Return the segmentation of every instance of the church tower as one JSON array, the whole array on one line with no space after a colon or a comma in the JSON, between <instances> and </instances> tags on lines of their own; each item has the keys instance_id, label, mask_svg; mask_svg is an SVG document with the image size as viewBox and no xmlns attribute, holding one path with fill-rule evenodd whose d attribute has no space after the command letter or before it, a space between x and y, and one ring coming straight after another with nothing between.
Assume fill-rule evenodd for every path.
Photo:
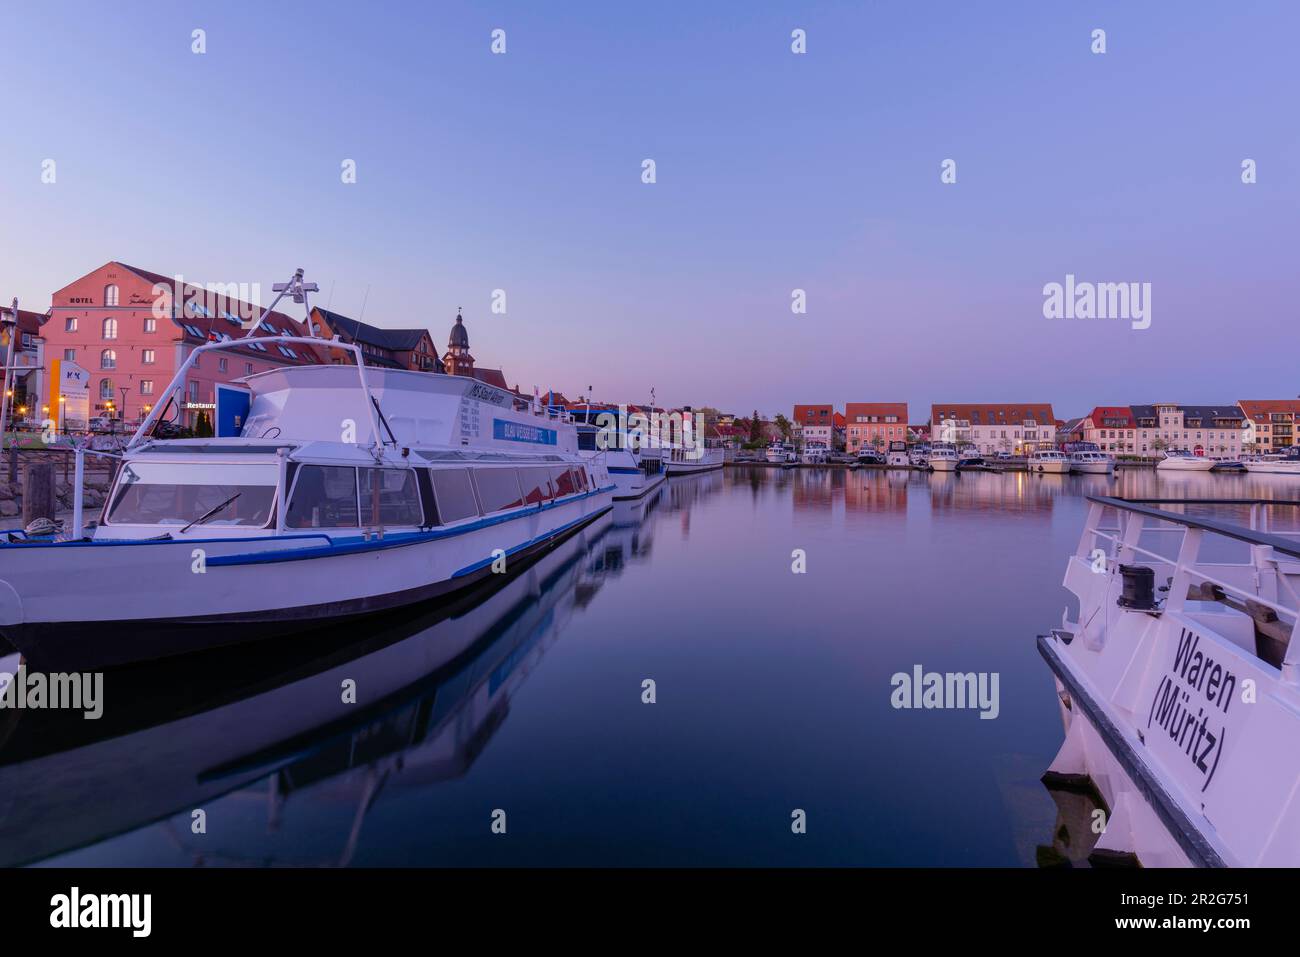
<instances>
[{"instance_id":1,"label":"church tower","mask_svg":"<svg viewBox=\"0 0 1300 957\"><path fill-rule=\"evenodd\" d=\"M459 310L453 327L450 334L447 353L443 358L443 363L447 374L454 375L473 376L474 364L474 359L469 350L468 334L463 322L463 318Z\"/></svg>"}]
</instances>

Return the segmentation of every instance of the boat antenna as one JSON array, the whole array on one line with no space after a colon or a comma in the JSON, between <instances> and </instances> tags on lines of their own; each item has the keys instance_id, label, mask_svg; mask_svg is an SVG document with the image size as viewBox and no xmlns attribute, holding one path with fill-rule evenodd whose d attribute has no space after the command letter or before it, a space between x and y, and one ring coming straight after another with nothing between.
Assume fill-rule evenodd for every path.
<instances>
[{"instance_id":1,"label":"boat antenna","mask_svg":"<svg viewBox=\"0 0 1300 957\"><path fill-rule=\"evenodd\" d=\"M310 337L318 337L311 320L308 293L319 291L318 284L304 282L304 270L299 266L288 283L274 283L272 289L278 294L271 304L264 310L256 323L250 327L242 338L248 338L254 335L257 329L274 310L276 306L286 295L290 295L295 302L305 305L307 316L306 323Z\"/></svg>"}]
</instances>

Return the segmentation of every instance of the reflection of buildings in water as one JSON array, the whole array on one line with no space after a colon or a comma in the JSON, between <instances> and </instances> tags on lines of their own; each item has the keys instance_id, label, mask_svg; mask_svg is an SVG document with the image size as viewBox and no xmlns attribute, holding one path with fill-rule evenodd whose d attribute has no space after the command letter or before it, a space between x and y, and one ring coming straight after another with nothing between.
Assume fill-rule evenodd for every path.
<instances>
[{"instance_id":1,"label":"reflection of buildings in water","mask_svg":"<svg viewBox=\"0 0 1300 957\"><path fill-rule=\"evenodd\" d=\"M79 712L9 711L0 744L0 864L31 863L176 815L170 835L196 861L273 863L279 858L275 833L296 795L308 791L346 800L328 806L339 840L326 863L347 863L356 847L364 814L387 794L462 776L504 720L512 693L602 581L602 566L587 559L600 551L614 520L609 513L500 583L478 588L434 613L377 617L360 640L356 623L261 646L182 658L106 674L103 718L86 722ZM221 854L213 858L213 843L191 844L190 811L225 796L238 800L249 796L268 808L270 828L244 828L222 833ZM343 681L355 681L356 704L342 703Z\"/></svg>"},{"instance_id":2,"label":"reflection of buildings in water","mask_svg":"<svg viewBox=\"0 0 1300 957\"><path fill-rule=\"evenodd\" d=\"M1024 472L955 472L930 474L931 508L935 511L972 511L1011 512L1045 518L1049 518L1057 496L1076 494L1066 486L1072 477L1067 475L1041 475Z\"/></svg>"},{"instance_id":3,"label":"reflection of buildings in water","mask_svg":"<svg viewBox=\"0 0 1300 957\"><path fill-rule=\"evenodd\" d=\"M680 524L683 537L689 536L690 527L690 512L693 505L721 489L725 481L724 474L726 468L711 471L668 478L666 488L659 507L667 514L681 511Z\"/></svg>"},{"instance_id":4,"label":"reflection of buildings in water","mask_svg":"<svg viewBox=\"0 0 1300 957\"><path fill-rule=\"evenodd\" d=\"M870 511L875 512L896 512L905 513L907 501L907 473L896 471L860 470L851 474L844 488L844 504L846 513Z\"/></svg>"},{"instance_id":5,"label":"reflection of buildings in water","mask_svg":"<svg viewBox=\"0 0 1300 957\"><path fill-rule=\"evenodd\" d=\"M797 511L806 510L825 510L830 508L836 496L836 490L831 474L834 470L823 468L791 470L793 508Z\"/></svg>"}]
</instances>

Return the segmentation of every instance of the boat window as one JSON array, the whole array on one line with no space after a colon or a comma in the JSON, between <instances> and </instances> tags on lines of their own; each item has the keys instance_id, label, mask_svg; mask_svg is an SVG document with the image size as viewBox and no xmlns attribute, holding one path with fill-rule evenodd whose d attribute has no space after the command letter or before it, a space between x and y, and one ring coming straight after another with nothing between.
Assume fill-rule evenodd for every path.
<instances>
[{"instance_id":1,"label":"boat window","mask_svg":"<svg viewBox=\"0 0 1300 957\"><path fill-rule=\"evenodd\" d=\"M444 524L479 515L479 510L468 470L463 468L435 469L430 471L440 521Z\"/></svg>"},{"instance_id":2,"label":"boat window","mask_svg":"<svg viewBox=\"0 0 1300 957\"><path fill-rule=\"evenodd\" d=\"M575 477L575 482L576 488L580 491L586 491L588 488L587 474L585 468L581 467L574 467L572 471Z\"/></svg>"},{"instance_id":3,"label":"boat window","mask_svg":"<svg viewBox=\"0 0 1300 957\"><path fill-rule=\"evenodd\" d=\"M575 480L572 470L566 467L552 468L552 479L556 493L556 497L571 495L577 491Z\"/></svg>"},{"instance_id":4,"label":"boat window","mask_svg":"<svg viewBox=\"0 0 1300 957\"><path fill-rule=\"evenodd\" d=\"M106 524L188 525L218 506L223 506L202 523L207 526L265 527L269 522L275 499L278 471L276 463L254 464L165 463L134 460L123 465L111 498Z\"/></svg>"},{"instance_id":5,"label":"boat window","mask_svg":"<svg viewBox=\"0 0 1300 957\"><path fill-rule=\"evenodd\" d=\"M531 467L518 470L524 501L528 504L537 504L552 499L552 493L547 469L543 467Z\"/></svg>"},{"instance_id":6,"label":"boat window","mask_svg":"<svg viewBox=\"0 0 1300 957\"><path fill-rule=\"evenodd\" d=\"M481 468L475 470L473 477L484 512L487 513L517 507L523 504L519 481L514 468Z\"/></svg>"},{"instance_id":7,"label":"boat window","mask_svg":"<svg viewBox=\"0 0 1300 957\"><path fill-rule=\"evenodd\" d=\"M360 473L360 497L362 525L367 526L418 526L424 523L416 475L414 469L362 469Z\"/></svg>"},{"instance_id":8,"label":"boat window","mask_svg":"<svg viewBox=\"0 0 1300 957\"><path fill-rule=\"evenodd\" d=\"M594 430L579 430L577 435L578 439L578 450L593 451L597 450L596 441L597 432Z\"/></svg>"},{"instance_id":9,"label":"boat window","mask_svg":"<svg viewBox=\"0 0 1300 957\"><path fill-rule=\"evenodd\" d=\"M290 528L323 528L356 527L358 522L356 470L351 467L302 465L293 488L286 516L286 526Z\"/></svg>"}]
</instances>

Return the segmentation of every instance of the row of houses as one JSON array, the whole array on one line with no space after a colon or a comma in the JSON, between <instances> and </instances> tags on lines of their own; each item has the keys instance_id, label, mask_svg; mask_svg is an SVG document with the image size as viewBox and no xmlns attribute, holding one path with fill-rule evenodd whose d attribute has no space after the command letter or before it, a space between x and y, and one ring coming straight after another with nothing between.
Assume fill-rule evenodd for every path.
<instances>
[{"instance_id":1,"label":"row of houses","mask_svg":"<svg viewBox=\"0 0 1300 957\"><path fill-rule=\"evenodd\" d=\"M368 365L462 375L520 394L518 387L510 388L501 369L479 367L472 354L462 315L456 314L445 351L440 354L427 328L381 328L321 307L313 307L306 321L264 309L239 289L201 285L113 260L55 291L45 313L20 309L15 323L8 308L0 309L1 346L7 354L10 334L14 337L12 407L16 419L36 422L52 418L60 428L84 428L85 422L71 421L66 402L70 379L90 393L83 417L136 422L144 417L193 350L209 342L247 338L245 345L216 356L201 356L185 382L179 407L167 417L193 428L200 415L215 408L215 386L275 368L295 365L351 362L350 356L322 347L262 342L267 337L281 335L334 337L360 348Z\"/></svg>"},{"instance_id":2,"label":"row of houses","mask_svg":"<svg viewBox=\"0 0 1300 957\"><path fill-rule=\"evenodd\" d=\"M1025 455L1038 449L1059 447L1074 440L1092 442L1111 454L1156 457L1166 448L1185 448L1207 455L1234 457L1246 453L1267 453L1295 445L1300 417L1300 400L1245 400L1223 405L1185 405L1177 403L1095 407L1088 415L1068 420L1058 420L1050 403L933 403L927 423L909 425L906 402L847 403L842 414L831 405L794 405L791 422L793 439L799 443L820 442L854 455L863 448L883 448L895 441L938 441L974 445L983 454Z\"/></svg>"}]
</instances>

